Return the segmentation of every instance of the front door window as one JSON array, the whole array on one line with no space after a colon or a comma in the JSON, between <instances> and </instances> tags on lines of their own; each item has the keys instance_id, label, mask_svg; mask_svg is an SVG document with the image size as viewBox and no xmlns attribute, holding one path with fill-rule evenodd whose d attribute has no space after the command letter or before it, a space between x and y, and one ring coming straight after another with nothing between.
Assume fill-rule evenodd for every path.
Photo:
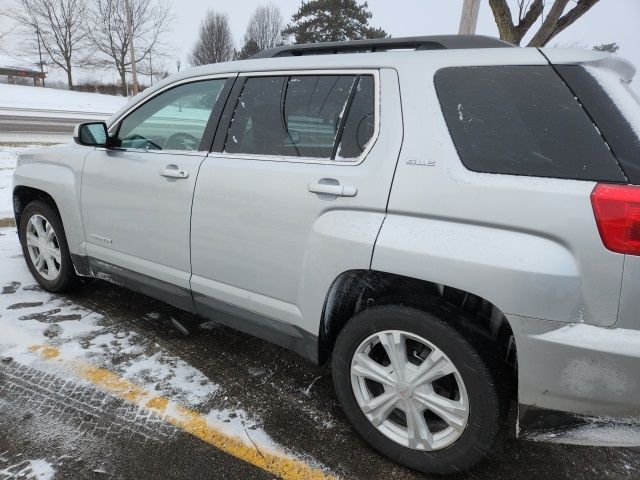
<instances>
[{"instance_id":1,"label":"front door window","mask_svg":"<svg viewBox=\"0 0 640 480\"><path fill-rule=\"evenodd\" d=\"M208 150L208 146L200 146L203 135L214 106L224 86L225 79L212 79L181 85L171 89L146 102L123 120L118 131L116 146L129 149L186 151Z\"/></svg>"}]
</instances>

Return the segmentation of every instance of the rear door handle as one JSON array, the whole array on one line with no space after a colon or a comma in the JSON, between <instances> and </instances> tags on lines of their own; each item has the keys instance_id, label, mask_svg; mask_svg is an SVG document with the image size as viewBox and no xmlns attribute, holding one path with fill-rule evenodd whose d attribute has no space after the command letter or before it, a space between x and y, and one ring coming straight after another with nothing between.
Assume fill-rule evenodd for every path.
<instances>
[{"instance_id":1,"label":"rear door handle","mask_svg":"<svg viewBox=\"0 0 640 480\"><path fill-rule=\"evenodd\" d=\"M313 193L320 194L324 194L336 196L349 197L353 197L357 195L357 191L356 187L329 184L318 183L314 184L308 184L308 191Z\"/></svg>"},{"instance_id":2,"label":"rear door handle","mask_svg":"<svg viewBox=\"0 0 640 480\"><path fill-rule=\"evenodd\" d=\"M189 172L178 168L178 166L174 165L168 165L166 168L160 169L159 174L164 177L174 179L184 179L189 177Z\"/></svg>"}]
</instances>

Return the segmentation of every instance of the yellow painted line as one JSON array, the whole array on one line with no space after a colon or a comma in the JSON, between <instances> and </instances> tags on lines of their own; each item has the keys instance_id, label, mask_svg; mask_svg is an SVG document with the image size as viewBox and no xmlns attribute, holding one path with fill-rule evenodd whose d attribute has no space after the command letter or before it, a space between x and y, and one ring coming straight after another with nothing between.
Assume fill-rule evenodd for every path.
<instances>
[{"instance_id":1,"label":"yellow painted line","mask_svg":"<svg viewBox=\"0 0 640 480\"><path fill-rule=\"evenodd\" d=\"M165 397L157 396L108 370L95 366L81 360L74 360L68 362L78 376L114 396L153 412L172 425L237 458L287 480L327 480L336 478L321 470L313 467L302 461L277 452L260 450L254 445L249 445L239 437L227 434L210 425L203 414L177 404ZM49 360L59 360L60 352L56 347L37 345L30 348L32 352L38 353L42 358Z\"/></svg>"}]
</instances>

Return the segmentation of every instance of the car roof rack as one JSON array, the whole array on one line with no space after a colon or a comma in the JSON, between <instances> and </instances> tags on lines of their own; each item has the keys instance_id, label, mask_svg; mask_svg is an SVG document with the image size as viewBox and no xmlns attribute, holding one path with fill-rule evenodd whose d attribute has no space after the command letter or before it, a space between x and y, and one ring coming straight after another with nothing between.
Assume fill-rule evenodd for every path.
<instances>
[{"instance_id":1,"label":"car roof rack","mask_svg":"<svg viewBox=\"0 0 640 480\"><path fill-rule=\"evenodd\" d=\"M375 39L329 42L288 45L271 48L260 52L250 57L252 59L325 54L356 53L365 53L395 50L431 50L454 49L497 48L514 47L514 45L502 40L493 37L478 35L438 35L436 36L425 36Z\"/></svg>"}]
</instances>

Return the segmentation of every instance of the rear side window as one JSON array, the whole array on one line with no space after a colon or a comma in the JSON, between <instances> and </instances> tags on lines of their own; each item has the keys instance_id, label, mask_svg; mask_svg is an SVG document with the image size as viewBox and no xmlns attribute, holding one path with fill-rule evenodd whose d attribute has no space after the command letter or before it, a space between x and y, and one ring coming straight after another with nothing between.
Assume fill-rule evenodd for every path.
<instances>
[{"instance_id":1,"label":"rear side window","mask_svg":"<svg viewBox=\"0 0 640 480\"><path fill-rule=\"evenodd\" d=\"M371 140L374 130L374 81L372 75L295 75L291 76L276 76L254 77L247 79L235 110L223 151L231 153L327 159L353 160L359 156Z\"/></svg>"},{"instance_id":2,"label":"rear side window","mask_svg":"<svg viewBox=\"0 0 640 480\"><path fill-rule=\"evenodd\" d=\"M570 90L550 66L491 66L487 67L457 67L442 69L435 74L435 85L447 125L462 162L468 169L479 172L613 182L626 182L626 178L608 147L591 120Z\"/></svg>"}]
</instances>

